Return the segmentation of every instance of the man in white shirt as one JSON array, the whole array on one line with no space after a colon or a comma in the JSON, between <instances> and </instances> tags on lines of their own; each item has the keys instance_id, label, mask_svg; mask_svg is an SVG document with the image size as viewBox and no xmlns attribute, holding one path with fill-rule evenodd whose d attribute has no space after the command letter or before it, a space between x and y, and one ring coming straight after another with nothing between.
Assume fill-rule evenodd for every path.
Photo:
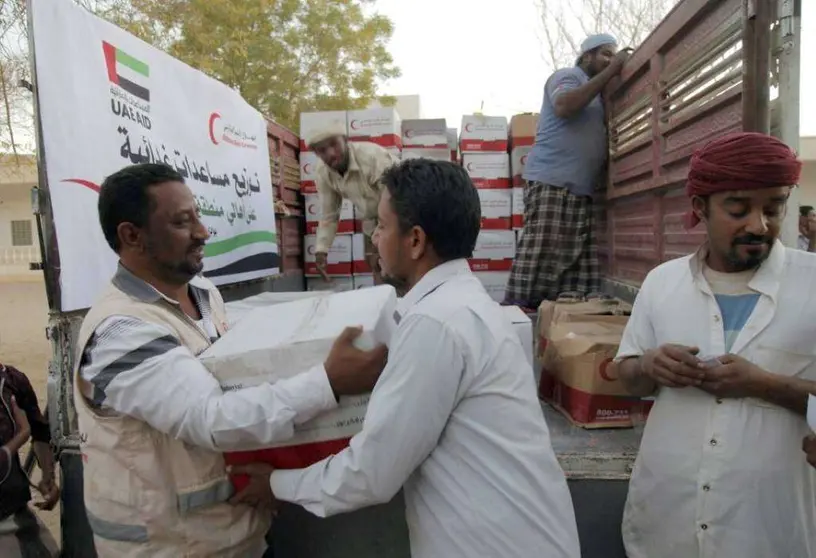
<instances>
[{"instance_id":1,"label":"man in white shirt","mask_svg":"<svg viewBox=\"0 0 816 558\"><path fill-rule=\"evenodd\" d=\"M555 457L535 389L532 371L516 333L470 270L466 258L471 256L480 227L480 204L478 195L464 169L452 163L418 159L404 162L385 172L374 240L380 253L384 279L409 289L398 309L400 325L390 345L388 363L372 394L362 430L342 453L302 470L278 470L260 481L281 500L297 503L318 516L329 516L388 501L404 486L411 550L413 558L531 558L578 558L580 552L572 503L563 472Z\"/></svg>"},{"instance_id":2,"label":"man in white shirt","mask_svg":"<svg viewBox=\"0 0 816 558\"><path fill-rule=\"evenodd\" d=\"M816 380L816 295L811 287L816 283L816 257L784 246L778 240L791 186L797 182L801 166L792 150L775 138L759 134L742 133L722 137L705 146L692 159L687 188L694 209L689 223L704 222L708 242L695 254L665 263L653 270L644 281L620 346L618 372L633 394L644 396L657 391L632 476L623 522L624 541L629 558L787 558L816 556L816 475L801 456L802 440L810 432L804 417L808 393L802 380Z\"/></svg>"}]
</instances>

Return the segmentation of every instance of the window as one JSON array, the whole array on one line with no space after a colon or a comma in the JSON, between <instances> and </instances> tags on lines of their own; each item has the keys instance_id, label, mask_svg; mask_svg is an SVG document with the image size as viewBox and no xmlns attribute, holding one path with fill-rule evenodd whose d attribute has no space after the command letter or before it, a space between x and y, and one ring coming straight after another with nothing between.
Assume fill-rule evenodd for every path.
<instances>
[{"instance_id":1,"label":"window","mask_svg":"<svg viewBox=\"0 0 816 558\"><path fill-rule=\"evenodd\" d=\"M19 220L15 221L11 221L11 232L12 246L18 247L27 246L33 246L33 241L32 222L29 220Z\"/></svg>"}]
</instances>

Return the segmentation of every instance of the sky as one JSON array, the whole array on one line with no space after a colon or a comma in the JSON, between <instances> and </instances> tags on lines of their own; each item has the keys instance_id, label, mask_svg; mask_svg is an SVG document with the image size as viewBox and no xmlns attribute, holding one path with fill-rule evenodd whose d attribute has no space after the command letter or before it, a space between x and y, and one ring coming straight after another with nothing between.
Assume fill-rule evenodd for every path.
<instances>
[{"instance_id":1,"label":"sky","mask_svg":"<svg viewBox=\"0 0 816 558\"><path fill-rule=\"evenodd\" d=\"M392 19L395 29L389 48L395 61L402 71L402 76L383 85L381 93L395 95L420 94L422 118L446 118L449 126L458 128L463 114L470 114L481 109L484 114L509 116L521 112L539 112L544 83L551 70L542 55L541 20L534 0L377 0L376 10ZM806 103L806 99L816 98L816 64L801 68L800 135L816 135L816 103ZM816 52L816 2L805 0L803 10L803 37L802 52Z\"/></svg>"}]
</instances>

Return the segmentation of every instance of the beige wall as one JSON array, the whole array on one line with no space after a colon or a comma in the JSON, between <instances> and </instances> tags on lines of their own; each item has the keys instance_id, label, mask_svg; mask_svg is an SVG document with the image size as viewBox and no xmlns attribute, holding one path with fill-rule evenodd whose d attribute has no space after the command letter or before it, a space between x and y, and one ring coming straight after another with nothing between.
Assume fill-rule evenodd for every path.
<instances>
[{"instance_id":1,"label":"beige wall","mask_svg":"<svg viewBox=\"0 0 816 558\"><path fill-rule=\"evenodd\" d=\"M816 161L812 160L810 161L804 161L802 174L800 180L800 205L810 205L816 207Z\"/></svg>"}]
</instances>

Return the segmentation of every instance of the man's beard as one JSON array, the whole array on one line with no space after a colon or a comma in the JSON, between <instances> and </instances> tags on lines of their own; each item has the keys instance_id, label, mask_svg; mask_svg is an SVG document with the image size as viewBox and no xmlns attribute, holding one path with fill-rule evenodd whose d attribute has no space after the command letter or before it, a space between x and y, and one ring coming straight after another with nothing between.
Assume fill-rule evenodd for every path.
<instances>
[{"instance_id":1,"label":"man's beard","mask_svg":"<svg viewBox=\"0 0 816 558\"><path fill-rule=\"evenodd\" d=\"M732 242L731 250L727 254L726 259L734 272L746 271L758 268L769 256L774 244L774 239L762 236L751 235L747 235L736 239ZM746 246L767 247L767 250L757 252L746 257L739 256L737 250L738 246Z\"/></svg>"},{"instance_id":2,"label":"man's beard","mask_svg":"<svg viewBox=\"0 0 816 558\"><path fill-rule=\"evenodd\" d=\"M187 259L175 261L165 261L156 257L152 246L148 244L148 253L160 269L165 277L175 282L184 283L188 282L194 277L202 272L203 268L203 260L199 263L194 263ZM204 243L197 243L188 248L188 254L192 254L196 250L204 246Z\"/></svg>"},{"instance_id":3,"label":"man's beard","mask_svg":"<svg viewBox=\"0 0 816 558\"><path fill-rule=\"evenodd\" d=\"M383 272L381 272L381 278L383 283L394 287L399 297L403 297L410 289L407 279L401 278L394 276L386 274Z\"/></svg>"}]
</instances>

